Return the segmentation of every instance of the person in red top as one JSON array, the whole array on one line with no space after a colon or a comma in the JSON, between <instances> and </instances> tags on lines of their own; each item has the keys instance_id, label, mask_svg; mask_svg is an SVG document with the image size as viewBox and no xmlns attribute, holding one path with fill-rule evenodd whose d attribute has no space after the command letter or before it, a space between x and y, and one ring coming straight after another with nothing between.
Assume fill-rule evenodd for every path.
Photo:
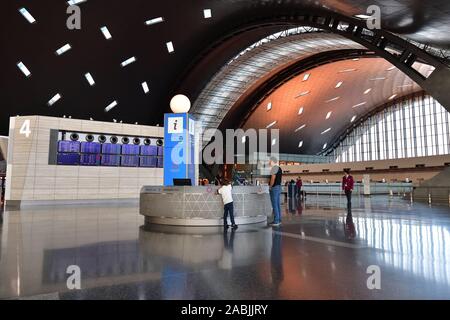
<instances>
[{"instance_id":1,"label":"person in red top","mask_svg":"<svg viewBox=\"0 0 450 320\"><path fill-rule=\"evenodd\" d=\"M302 180L299 176L296 183L296 195L299 199L301 197L302 193L302 187L303 185Z\"/></svg>"},{"instance_id":2,"label":"person in red top","mask_svg":"<svg viewBox=\"0 0 450 320\"><path fill-rule=\"evenodd\" d=\"M351 214L351 208L352 206L351 201L352 193L354 186L354 180L352 176L350 174L350 169L346 169L344 170L345 174L342 180L342 190L344 191L347 198L347 205L348 213Z\"/></svg>"}]
</instances>

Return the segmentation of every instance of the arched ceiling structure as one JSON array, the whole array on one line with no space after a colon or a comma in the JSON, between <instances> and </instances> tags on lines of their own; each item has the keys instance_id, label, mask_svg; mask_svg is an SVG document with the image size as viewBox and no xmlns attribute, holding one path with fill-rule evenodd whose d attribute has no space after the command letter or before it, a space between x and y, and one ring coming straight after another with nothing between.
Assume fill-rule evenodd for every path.
<instances>
[{"instance_id":1,"label":"arched ceiling structure","mask_svg":"<svg viewBox=\"0 0 450 320\"><path fill-rule=\"evenodd\" d=\"M55 116L69 115L75 118L111 121L115 119L130 123L153 124L162 123L163 113L169 111L168 105L171 96L181 91L195 101L210 81L225 64L247 47L268 35L297 26L296 22L287 21L274 23L257 24L241 33L242 27L261 18L265 21L270 21L271 17L286 17L290 15L324 13L343 16L356 21L353 15L366 13L367 2L358 0L322 0L318 1L300 0L283 1L273 0L209 0L187 1L172 0L162 1L131 0L124 2L100 0L85 0L80 3L82 21L80 30L69 30L66 25L69 16L66 11L68 5L66 0L4 0L0 12L0 64L1 68L0 79L0 134L6 134L8 129L8 118L15 115L36 114ZM440 48L450 48L450 5L449 1L387 0L375 0L370 3L381 7L383 30L398 34L405 38ZM23 7L36 20L30 23L20 11ZM56 54L57 50L68 44L71 49L61 55ZM21 61L31 74L24 74L17 65ZM106 26L112 37L108 40L101 31ZM49 100L58 94L60 98L55 104L48 105ZM105 113L105 108L114 101L118 104ZM91 85L86 77L88 72L92 77L96 85ZM145 82L149 86L148 92L141 86ZM126 67L120 65L125 61L132 61Z\"/></svg>"},{"instance_id":2,"label":"arched ceiling structure","mask_svg":"<svg viewBox=\"0 0 450 320\"><path fill-rule=\"evenodd\" d=\"M304 72L282 85L264 99L240 125L245 129L254 128L263 129L267 128L280 130L280 153L299 154L318 154L325 150L349 127L355 124L365 115L384 103L403 97L422 90L417 84L391 64L382 58L367 57L342 60L319 66ZM416 67L426 73L431 71L428 65L421 64Z\"/></svg>"}]
</instances>

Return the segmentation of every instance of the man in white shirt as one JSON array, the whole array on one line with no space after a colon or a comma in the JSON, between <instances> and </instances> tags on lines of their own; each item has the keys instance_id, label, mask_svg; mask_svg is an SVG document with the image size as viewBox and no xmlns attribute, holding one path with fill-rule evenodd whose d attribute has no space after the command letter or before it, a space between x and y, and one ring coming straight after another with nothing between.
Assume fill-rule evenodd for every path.
<instances>
[{"instance_id":1,"label":"man in white shirt","mask_svg":"<svg viewBox=\"0 0 450 320\"><path fill-rule=\"evenodd\" d=\"M229 226L227 222L228 216L229 214L232 225L233 230L238 228L238 227L235 222L234 217L234 208L232 194L232 188L231 184L229 180L224 180L222 187L218 190L218 194L221 194L224 205L224 229L228 229Z\"/></svg>"}]
</instances>

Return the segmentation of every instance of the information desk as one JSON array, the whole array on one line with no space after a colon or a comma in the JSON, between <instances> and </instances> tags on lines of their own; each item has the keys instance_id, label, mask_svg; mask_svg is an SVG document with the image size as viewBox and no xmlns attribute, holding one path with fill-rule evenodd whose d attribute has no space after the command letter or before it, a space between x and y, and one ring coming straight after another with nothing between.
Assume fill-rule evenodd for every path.
<instances>
[{"instance_id":1,"label":"information desk","mask_svg":"<svg viewBox=\"0 0 450 320\"><path fill-rule=\"evenodd\" d=\"M218 187L214 186L177 186L173 187L151 186L145 186L141 189L140 200L140 214L145 216L145 224L158 224L188 226L214 226L223 225L223 204L221 196L217 194ZM272 211L270 202L269 189L267 186L237 186L233 188L234 211L235 219L237 224L249 224L265 222Z\"/></svg>"}]
</instances>

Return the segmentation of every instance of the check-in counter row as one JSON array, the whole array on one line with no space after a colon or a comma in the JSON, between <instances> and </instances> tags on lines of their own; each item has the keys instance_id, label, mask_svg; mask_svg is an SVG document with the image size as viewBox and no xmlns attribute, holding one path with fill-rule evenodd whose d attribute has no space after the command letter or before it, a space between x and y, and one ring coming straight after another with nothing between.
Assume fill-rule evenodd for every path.
<instances>
[{"instance_id":1,"label":"check-in counter row","mask_svg":"<svg viewBox=\"0 0 450 320\"><path fill-rule=\"evenodd\" d=\"M221 196L216 193L219 187L213 186L178 186L172 187L150 186L146 186L141 189L140 200L140 214L145 216L145 220L146 224L159 224L193 226L214 226L223 225L223 204ZM270 201L269 190L268 186L235 186L233 190L234 209L235 219L237 224L248 224L266 222L272 210Z\"/></svg>"}]
</instances>

